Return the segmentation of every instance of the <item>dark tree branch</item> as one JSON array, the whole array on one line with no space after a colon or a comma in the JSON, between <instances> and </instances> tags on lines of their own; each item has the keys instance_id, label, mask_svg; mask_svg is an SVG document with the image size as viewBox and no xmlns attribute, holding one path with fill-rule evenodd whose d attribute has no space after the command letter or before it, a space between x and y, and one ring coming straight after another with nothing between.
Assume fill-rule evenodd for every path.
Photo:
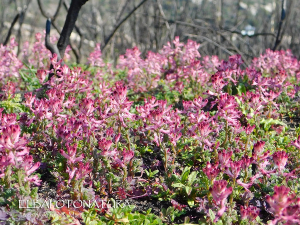
<instances>
[{"instance_id":1,"label":"dark tree branch","mask_svg":"<svg viewBox=\"0 0 300 225\"><path fill-rule=\"evenodd\" d=\"M105 42L102 48L103 51L108 44L116 32L119 28L132 14L146 2L148 0L143 0L140 4L133 8L131 12L129 12L129 13L123 20L118 23L118 24L111 33L108 38L106 38Z\"/></svg>"},{"instance_id":2,"label":"dark tree branch","mask_svg":"<svg viewBox=\"0 0 300 225\"><path fill-rule=\"evenodd\" d=\"M70 44L72 51L74 54L76 59L76 63L78 63L79 65L80 61L81 51L82 43L84 38L82 33L78 26L75 23L75 27L74 25L75 30L78 34L80 36L80 40L78 48L76 47L70 42ZM69 11L69 7L66 2L67 1L63 1L63 3L64 7L67 12Z\"/></svg>"},{"instance_id":3,"label":"dark tree branch","mask_svg":"<svg viewBox=\"0 0 300 225\"><path fill-rule=\"evenodd\" d=\"M46 48L51 51L52 55L55 53L56 55L57 53L57 59L60 60L61 58L60 52L59 51L56 45L52 44L50 41L50 36L51 24L51 20L52 19L48 18L46 24L46 29L45 44Z\"/></svg>"},{"instance_id":4,"label":"dark tree branch","mask_svg":"<svg viewBox=\"0 0 300 225\"><path fill-rule=\"evenodd\" d=\"M282 1L281 8L281 17L279 23L279 25L276 38L274 46L272 50L275 51L281 42L281 40L280 35L283 22L285 20L286 14L286 4L285 0L280 0Z\"/></svg>"},{"instance_id":5,"label":"dark tree branch","mask_svg":"<svg viewBox=\"0 0 300 225\"><path fill-rule=\"evenodd\" d=\"M60 33L56 25L53 22L53 25L60 35L57 45L52 44L50 41L51 20L50 15L46 23L46 28L45 45L47 49L51 51L52 55L57 53L57 59L59 60L63 59L66 48L70 43L70 36L75 26L76 21L80 10L81 8L88 0L72 0L70 7L68 10L67 16L64 25L63 29ZM58 14L59 10L64 2L63 0L60 0L58 7L53 17L51 17L55 20ZM41 12L45 17L48 16L43 9L40 0L38 0L39 7ZM71 47L78 61L78 52L71 46ZM49 75L49 79L50 81L51 77L55 74L51 73ZM50 72L52 68L53 70L53 65L50 66Z\"/></svg>"},{"instance_id":6,"label":"dark tree branch","mask_svg":"<svg viewBox=\"0 0 300 225\"><path fill-rule=\"evenodd\" d=\"M53 16L52 17L44 11L43 6L42 8L41 0L38 0L38 4L41 12L43 16L47 18L46 26L46 30L45 45L47 49L51 51L52 54L57 54L58 60L62 59L63 58L66 47L70 44L70 36L74 26L79 35L83 35L80 31L75 25L78 15L79 12L81 8L88 0L72 0L69 10L66 4L63 0L60 0L57 8ZM59 32L57 27L55 26L54 22L57 17L57 16L62 5L63 3L68 12L67 16L62 32ZM50 38L51 20L53 25L60 35L57 45L52 44L50 41ZM72 46L72 49L76 57L76 58L78 62L78 53Z\"/></svg>"},{"instance_id":7,"label":"dark tree branch","mask_svg":"<svg viewBox=\"0 0 300 225\"><path fill-rule=\"evenodd\" d=\"M82 33L78 27L78 25L77 27L75 23L75 27L74 27L77 33L78 33L80 37L82 37ZM67 12L69 11L69 7L66 2L67 1L63 1L63 3L64 7Z\"/></svg>"},{"instance_id":8,"label":"dark tree branch","mask_svg":"<svg viewBox=\"0 0 300 225\"><path fill-rule=\"evenodd\" d=\"M20 13L19 22L19 26L17 38L18 46L17 55L21 54L20 53L21 45L21 40L22 36L21 31L22 27L25 17L27 9L31 2L31 0L27 0L26 5L23 5L22 10Z\"/></svg>"},{"instance_id":9,"label":"dark tree branch","mask_svg":"<svg viewBox=\"0 0 300 225\"><path fill-rule=\"evenodd\" d=\"M7 45L8 42L10 38L12 31L13 28L20 16L20 13L18 13L14 18L11 24L6 37L4 42L3 45Z\"/></svg>"},{"instance_id":10,"label":"dark tree branch","mask_svg":"<svg viewBox=\"0 0 300 225\"><path fill-rule=\"evenodd\" d=\"M131 0L125 0L125 2L123 6L119 12L116 17L116 23L118 23L120 21L121 17L123 14L123 13L125 10L127 6L130 1Z\"/></svg>"},{"instance_id":11,"label":"dark tree branch","mask_svg":"<svg viewBox=\"0 0 300 225\"><path fill-rule=\"evenodd\" d=\"M58 49L62 58L64 57L64 53L67 46L69 45L70 41L70 36L72 32L76 22L79 12L81 8L88 0L72 0L65 22L64 26L57 44Z\"/></svg>"}]
</instances>

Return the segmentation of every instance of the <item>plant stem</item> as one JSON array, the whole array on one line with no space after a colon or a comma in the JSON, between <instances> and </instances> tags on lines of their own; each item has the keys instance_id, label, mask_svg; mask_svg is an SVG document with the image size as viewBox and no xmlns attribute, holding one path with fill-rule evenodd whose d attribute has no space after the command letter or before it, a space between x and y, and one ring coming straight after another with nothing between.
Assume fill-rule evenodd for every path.
<instances>
[{"instance_id":1,"label":"plant stem","mask_svg":"<svg viewBox=\"0 0 300 225\"><path fill-rule=\"evenodd\" d=\"M234 178L233 181L233 185L232 194L230 196L230 205L232 209L233 206L233 200L234 190L236 183L236 178Z\"/></svg>"},{"instance_id":2,"label":"plant stem","mask_svg":"<svg viewBox=\"0 0 300 225\"><path fill-rule=\"evenodd\" d=\"M228 123L226 119L225 128L225 139L221 146L224 147L225 147L226 141L227 143L228 135Z\"/></svg>"}]
</instances>

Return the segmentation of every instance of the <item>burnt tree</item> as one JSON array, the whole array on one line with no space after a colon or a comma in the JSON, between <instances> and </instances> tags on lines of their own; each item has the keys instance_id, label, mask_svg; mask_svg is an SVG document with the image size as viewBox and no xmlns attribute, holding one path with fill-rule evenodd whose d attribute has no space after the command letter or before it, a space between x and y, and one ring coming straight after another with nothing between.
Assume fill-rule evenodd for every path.
<instances>
[{"instance_id":1,"label":"burnt tree","mask_svg":"<svg viewBox=\"0 0 300 225\"><path fill-rule=\"evenodd\" d=\"M79 12L81 8L88 0L72 0L69 8L68 11L65 22L58 41L56 45L52 44L50 41L50 39L51 19L53 20L55 19L60 7L61 7L63 0L60 0L60 2L53 18L48 17L46 24L46 31L45 44L47 48L51 51L52 55L55 54L57 55L57 60L63 59L65 51L67 47L70 43L70 37L73 30L75 26L76 21L78 17ZM39 5L41 10L44 15L46 15L43 11L39 0ZM49 80L53 76L53 72L49 74ZM52 70L52 64L51 66L50 70L51 68Z\"/></svg>"}]
</instances>

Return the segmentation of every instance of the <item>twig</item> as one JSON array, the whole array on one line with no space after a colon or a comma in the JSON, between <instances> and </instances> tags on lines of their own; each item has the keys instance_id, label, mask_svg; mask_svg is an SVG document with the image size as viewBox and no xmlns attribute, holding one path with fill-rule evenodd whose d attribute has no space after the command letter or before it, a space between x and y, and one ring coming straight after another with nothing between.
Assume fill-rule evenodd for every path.
<instances>
[{"instance_id":1,"label":"twig","mask_svg":"<svg viewBox=\"0 0 300 225\"><path fill-rule=\"evenodd\" d=\"M14 18L8 31L8 33L3 44L3 45L7 45L8 42L10 38L12 31L13 28L19 18L20 14L19 12Z\"/></svg>"},{"instance_id":2,"label":"twig","mask_svg":"<svg viewBox=\"0 0 300 225\"><path fill-rule=\"evenodd\" d=\"M168 20L167 20L163 10L162 6L160 2L160 0L157 0L157 2L160 13L164 19L165 21L166 26L168 30L170 41L171 43L172 39L170 25L169 26Z\"/></svg>"},{"instance_id":3,"label":"twig","mask_svg":"<svg viewBox=\"0 0 300 225\"><path fill-rule=\"evenodd\" d=\"M285 0L280 0L282 1L281 8L281 17L279 23L279 25L276 38L274 46L272 50L275 51L281 42L281 40L280 35L283 22L285 20L286 14L286 4Z\"/></svg>"},{"instance_id":4,"label":"twig","mask_svg":"<svg viewBox=\"0 0 300 225\"><path fill-rule=\"evenodd\" d=\"M202 38L211 43L215 45L221 49L223 50L230 55L234 55L235 54L224 47L220 45L214 41L206 37L201 35L187 34L185 36L198 38Z\"/></svg>"},{"instance_id":5,"label":"twig","mask_svg":"<svg viewBox=\"0 0 300 225\"><path fill-rule=\"evenodd\" d=\"M129 12L127 16L117 24L117 25L108 37L109 38L106 38L105 42L102 48L102 50L104 50L106 46L107 46L111 39L119 28L132 14L146 2L149 0L143 0L143 1L139 3L136 7L133 8L131 12Z\"/></svg>"},{"instance_id":6,"label":"twig","mask_svg":"<svg viewBox=\"0 0 300 225\"><path fill-rule=\"evenodd\" d=\"M45 18L50 18L52 22L54 22L58 15L60 9L63 2L63 0L60 0L57 8L53 16L51 17L48 13L47 14L43 8L42 3L41 5L41 0L37 0L39 8L42 14Z\"/></svg>"}]
</instances>

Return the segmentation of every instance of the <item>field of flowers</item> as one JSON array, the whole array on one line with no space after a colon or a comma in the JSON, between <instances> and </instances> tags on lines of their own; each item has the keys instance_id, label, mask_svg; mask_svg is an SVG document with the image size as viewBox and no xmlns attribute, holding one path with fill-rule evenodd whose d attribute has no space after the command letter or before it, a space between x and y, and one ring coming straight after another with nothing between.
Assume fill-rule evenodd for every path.
<instances>
[{"instance_id":1,"label":"field of flowers","mask_svg":"<svg viewBox=\"0 0 300 225\"><path fill-rule=\"evenodd\" d=\"M254 58L251 65L245 65L239 55L229 56L228 61L220 60L215 56L200 56L197 43L190 40L185 44L180 42L178 38L164 46L159 53L149 52L144 60L138 48L128 49L125 55L120 55L116 68L102 59L99 44L91 54L86 65L68 64L68 53L65 58L66 64L57 61L44 46L43 35L37 34L35 44L24 43L19 59L14 52L16 45L13 38L8 46L0 46L0 224L137 224L300 224L300 182L299 169L300 149L299 106L300 62L288 51L267 51L258 58ZM54 76L48 81L50 63L53 67Z\"/></svg>"}]
</instances>

